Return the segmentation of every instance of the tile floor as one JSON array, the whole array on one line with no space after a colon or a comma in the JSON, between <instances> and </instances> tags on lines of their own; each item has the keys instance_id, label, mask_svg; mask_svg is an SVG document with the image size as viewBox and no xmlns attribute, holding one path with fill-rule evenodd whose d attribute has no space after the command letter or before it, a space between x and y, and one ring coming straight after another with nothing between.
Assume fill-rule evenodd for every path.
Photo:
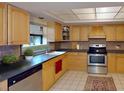
<instances>
[{"instance_id":1,"label":"tile floor","mask_svg":"<svg viewBox=\"0 0 124 93\"><path fill-rule=\"evenodd\" d=\"M115 84L118 91L120 91L124 90L124 74L110 73L106 75L88 74L86 72L80 71L67 71L55 84L51 87L50 91L83 91L83 89L85 85L87 78L88 75L96 76L100 76L113 77L114 81Z\"/></svg>"}]
</instances>

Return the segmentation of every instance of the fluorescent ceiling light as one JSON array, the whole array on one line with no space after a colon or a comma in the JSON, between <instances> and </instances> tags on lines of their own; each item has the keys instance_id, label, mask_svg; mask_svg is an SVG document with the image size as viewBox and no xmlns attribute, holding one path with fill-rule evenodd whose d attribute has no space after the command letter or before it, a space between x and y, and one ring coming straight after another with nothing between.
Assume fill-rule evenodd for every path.
<instances>
[{"instance_id":1,"label":"fluorescent ceiling light","mask_svg":"<svg viewBox=\"0 0 124 93\"><path fill-rule=\"evenodd\" d=\"M70 19L68 20L73 19L71 20L76 19L80 19L75 15L60 15L59 17L64 20L67 20Z\"/></svg>"},{"instance_id":2,"label":"fluorescent ceiling light","mask_svg":"<svg viewBox=\"0 0 124 93\"><path fill-rule=\"evenodd\" d=\"M82 9L72 9L72 10L75 14L88 13L95 13L95 8L84 8Z\"/></svg>"},{"instance_id":3,"label":"fluorescent ceiling light","mask_svg":"<svg viewBox=\"0 0 124 93\"><path fill-rule=\"evenodd\" d=\"M117 7L108 7L96 8L96 13L111 13L118 12L120 10L121 6Z\"/></svg>"},{"instance_id":4,"label":"fluorescent ceiling light","mask_svg":"<svg viewBox=\"0 0 124 93\"><path fill-rule=\"evenodd\" d=\"M78 14L77 17L78 15L79 19L95 19L95 14Z\"/></svg>"},{"instance_id":5,"label":"fluorescent ceiling light","mask_svg":"<svg viewBox=\"0 0 124 93\"><path fill-rule=\"evenodd\" d=\"M116 14L117 13L98 13L100 14L96 14L96 18L99 19L113 19Z\"/></svg>"},{"instance_id":6,"label":"fluorescent ceiling light","mask_svg":"<svg viewBox=\"0 0 124 93\"><path fill-rule=\"evenodd\" d=\"M57 10L55 11L48 11L51 13L55 15L58 15L65 14L63 15L68 14L72 14L74 13L70 10Z\"/></svg>"}]
</instances>

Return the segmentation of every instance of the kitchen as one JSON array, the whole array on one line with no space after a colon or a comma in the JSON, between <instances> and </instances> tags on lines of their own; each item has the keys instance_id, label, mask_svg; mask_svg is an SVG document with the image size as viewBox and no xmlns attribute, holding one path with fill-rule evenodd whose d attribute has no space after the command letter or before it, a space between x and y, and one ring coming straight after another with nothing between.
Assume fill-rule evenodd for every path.
<instances>
[{"instance_id":1,"label":"kitchen","mask_svg":"<svg viewBox=\"0 0 124 93\"><path fill-rule=\"evenodd\" d=\"M49 3L42 2L38 3L34 3L28 2L29 3L19 2L14 2L12 3L0 3L0 35L1 33L0 42L0 60L1 58L0 67L0 90L7 91L22 91L26 90L31 91L66 91L93 91L91 90L100 91L114 91L118 90L123 91L124 89L124 32L124 2L101 2L92 3L94 2L80 3L79 2L73 3ZM9 60L16 61L15 63L9 63ZM98 82L98 87L95 86L96 82ZM29 84L30 81L33 84ZM24 87L25 84L28 87ZM102 87L101 82L103 85Z\"/></svg>"}]
</instances>

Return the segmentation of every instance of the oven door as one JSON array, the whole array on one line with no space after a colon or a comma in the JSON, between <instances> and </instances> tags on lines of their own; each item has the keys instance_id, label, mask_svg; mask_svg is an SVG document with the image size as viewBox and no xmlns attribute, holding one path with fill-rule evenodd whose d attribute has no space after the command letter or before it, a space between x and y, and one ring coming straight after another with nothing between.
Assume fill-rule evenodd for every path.
<instances>
[{"instance_id":1,"label":"oven door","mask_svg":"<svg viewBox=\"0 0 124 93\"><path fill-rule=\"evenodd\" d=\"M88 65L102 66L107 66L107 64L106 55L102 54L89 54L88 57Z\"/></svg>"}]
</instances>

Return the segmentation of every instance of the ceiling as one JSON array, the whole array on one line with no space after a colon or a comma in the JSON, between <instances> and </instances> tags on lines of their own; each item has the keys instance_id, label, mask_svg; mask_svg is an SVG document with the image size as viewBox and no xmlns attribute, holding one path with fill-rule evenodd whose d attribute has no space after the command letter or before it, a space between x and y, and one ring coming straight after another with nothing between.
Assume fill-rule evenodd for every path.
<instances>
[{"instance_id":1,"label":"ceiling","mask_svg":"<svg viewBox=\"0 0 124 93\"><path fill-rule=\"evenodd\" d=\"M28 11L33 15L39 17L43 17L49 20L57 21L63 23L71 24L80 23L89 23L104 22L108 22L112 23L115 22L117 23L124 22L124 2L72 2L57 2L59 3L51 2L17 2L13 3L9 3L11 4L18 7L22 8Z\"/></svg>"}]
</instances>

